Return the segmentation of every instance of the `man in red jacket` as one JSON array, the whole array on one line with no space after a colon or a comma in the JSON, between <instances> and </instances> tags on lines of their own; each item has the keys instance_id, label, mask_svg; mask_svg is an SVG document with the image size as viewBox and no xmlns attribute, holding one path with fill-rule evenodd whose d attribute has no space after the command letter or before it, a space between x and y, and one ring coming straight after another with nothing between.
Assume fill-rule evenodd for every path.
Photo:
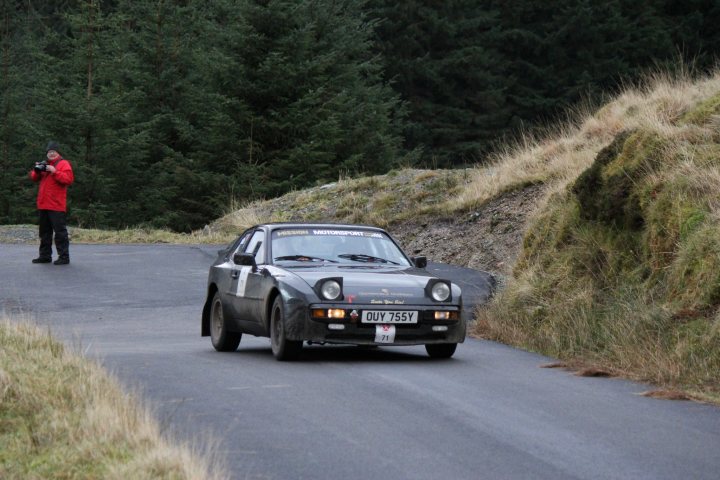
<instances>
[{"instance_id":1,"label":"man in red jacket","mask_svg":"<svg viewBox=\"0 0 720 480\"><path fill-rule=\"evenodd\" d=\"M31 263L50 263L52 259L52 249L53 231L58 258L53 264L58 265L64 265L69 264L69 240L66 223L66 209L67 188L73 183L74 177L70 162L63 158L59 152L59 146L58 142L50 141L46 148L48 162L38 163L30 173L30 178L35 182L39 182L39 188L37 200L37 206L39 213L39 227L40 245L38 258L33 259Z\"/></svg>"}]
</instances>

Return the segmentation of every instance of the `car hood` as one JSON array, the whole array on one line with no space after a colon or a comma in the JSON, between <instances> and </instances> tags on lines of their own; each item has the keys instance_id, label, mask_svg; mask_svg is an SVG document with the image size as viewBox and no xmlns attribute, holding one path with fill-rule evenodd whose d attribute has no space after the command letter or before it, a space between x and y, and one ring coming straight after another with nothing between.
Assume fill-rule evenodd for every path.
<instances>
[{"instance_id":1,"label":"car hood","mask_svg":"<svg viewBox=\"0 0 720 480\"><path fill-rule=\"evenodd\" d=\"M335 277L343 277L343 293L346 301L353 303L366 303L370 304L399 305L407 303L434 303L425 296L425 288L431 278L438 278L424 270L413 267L379 266L375 265L327 265L321 268L290 267L285 270L301 277L312 289L320 279ZM456 285L453 289L453 301L461 293Z\"/></svg>"}]
</instances>

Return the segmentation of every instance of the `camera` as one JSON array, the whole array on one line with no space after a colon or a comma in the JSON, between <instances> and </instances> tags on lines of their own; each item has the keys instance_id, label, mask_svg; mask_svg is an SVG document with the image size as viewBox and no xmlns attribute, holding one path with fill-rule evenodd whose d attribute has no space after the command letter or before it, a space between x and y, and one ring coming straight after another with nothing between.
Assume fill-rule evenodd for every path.
<instances>
[{"instance_id":1,"label":"camera","mask_svg":"<svg viewBox=\"0 0 720 480\"><path fill-rule=\"evenodd\" d=\"M39 172L37 173L42 172L47 170L47 162L48 161L44 160L40 162L36 162L34 168L33 166L34 171Z\"/></svg>"}]
</instances>

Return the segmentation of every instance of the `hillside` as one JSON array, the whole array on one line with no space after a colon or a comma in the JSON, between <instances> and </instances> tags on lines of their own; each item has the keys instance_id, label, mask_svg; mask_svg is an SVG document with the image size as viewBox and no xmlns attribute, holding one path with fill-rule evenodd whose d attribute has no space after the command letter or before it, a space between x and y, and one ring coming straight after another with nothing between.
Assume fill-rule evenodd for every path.
<instances>
[{"instance_id":1,"label":"hillside","mask_svg":"<svg viewBox=\"0 0 720 480\"><path fill-rule=\"evenodd\" d=\"M514 271L514 281L481 317L477 330L492 338L533 349L574 362L599 365L605 371L647 381L700 398L717 400L720 393L720 178L720 88L716 78L694 84L658 86L644 104L626 108L626 121L583 173L553 193L526 232L522 252ZM622 99L600 111L616 107Z\"/></svg>"},{"instance_id":2,"label":"hillside","mask_svg":"<svg viewBox=\"0 0 720 480\"><path fill-rule=\"evenodd\" d=\"M457 171L399 170L381 176L344 180L240 208L210 225L210 232L234 231L258 221L314 220L362 222L386 226L411 253L425 253L430 259L479 268L507 278L507 286L479 316L475 334L556 356L571 366L592 366L598 372L648 381L691 397L717 401L720 390L720 151L720 75L695 80L654 77L644 88L628 90L594 113L583 116L542 139L529 139L493 158L489 166Z\"/></svg>"}]
</instances>

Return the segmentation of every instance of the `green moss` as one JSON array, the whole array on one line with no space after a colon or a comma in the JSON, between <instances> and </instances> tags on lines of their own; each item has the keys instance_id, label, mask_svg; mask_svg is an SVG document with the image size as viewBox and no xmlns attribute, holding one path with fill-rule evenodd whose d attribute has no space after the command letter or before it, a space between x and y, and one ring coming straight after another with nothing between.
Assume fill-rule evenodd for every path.
<instances>
[{"instance_id":1,"label":"green moss","mask_svg":"<svg viewBox=\"0 0 720 480\"><path fill-rule=\"evenodd\" d=\"M645 221L642 206L640 186L642 177L650 170L662 164L662 155L664 142L657 134L643 131L625 132L618 135L610 145L599 152L592 166L580 175L572 187L572 191L577 197L581 207L581 216L587 220L597 221L620 229L639 230L643 227Z\"/></svg>"},{"instance_id":2,"label":"green moss","mask_svg":"<svg viewBox=\"0 0 720 480\"><path fill-rule=\"evenodd\" d=\"M687 241L691 234L697 230L706 220L707 214L705 211L701 210L694 206L690 206L684 214L685 220L680 225L680 240L683 242Z\"/></svg>"},{"instance_id":3,"label":"green moss","mask_svg":"<svg viewBox=\"0 0 720 480\"><path fill-rule=\"evenodd\" d=\"M646 255L652 268L656 270L663 270L673 261L681 244L686 241L700 228L706 223L708 216L707 199L699 192L695 179L669 170L662 178L653 184L646 185L643 191L643 208L645 216L644 245Z\"/></svg>"},{"instance_id":4,"label":"green moss","mask_svg":"<svg viewBox=\"0 0 720 480\"><path fill-rule=\"evenodd\" d=\"M682 124L688 124L703 125L708 122L713 115L720 114L720 93L711 97L690 109L681 117L679 123Z\"/></svg>"},{"instance_id":5,"label":"green moss","mask_svg":"<svg viewBox=\"0 0 720 480\"><path fill-rule=\"evenodd\" d=\"M690 234L687 240L680 244L677 255L671 265L667 281L669 286L668 295L668 300L687 308L701 309L715 308L720 305L720 238L718 238L718 225L705 223Z\"/></svg>"},{"instance_id":6,"label":"green moss","mask_svg":"<svg viewBox=\"0 0 720 480\"><path fill-rule=\"evenodd\" d=\"M627 217L626 212L633 209L628 205L632 193L633 183L629 177L622 175L604 175L605 168L618 158L624 147L625 143L632 133L624 132L616 137L612 143L600 151L592 165L580 175L572 186L572 191L576 196L580 206L580 214L584 219L598 221L608 224L635 227L640 221L634 216Z\"/></svg>"},{"instance_id":7,"label":"green moss","mask_svg":"<svg viewBox=\"0 0 720 480\"><path fill-rule=\"evenodd\" d=\"M630 176L636 178L641 176L646 173L648 168L662 166L663 162L663 147L667 144L666 140L656 133L641 130L630 135L624 143L621 151L617 158L610 162L603 173L606 179L615 178L619 176Z\"/></svg>"},{"instance_id":8,"label":"green moss","mask_svg":"<svg viewBox=\"0 0 720 480\"><path fill-rule=\"evenodd\" d=\"M558 195L550 199L547 209L538 216L536 220L527 231L523 239L523 249L515 267L515 274L519 275L524 270L538 263L544 266L552 265L554 253L570 245L574 240L574 234L580 222L579 207L577 200L570 194Z\"/></svg>"}]
</instances>

